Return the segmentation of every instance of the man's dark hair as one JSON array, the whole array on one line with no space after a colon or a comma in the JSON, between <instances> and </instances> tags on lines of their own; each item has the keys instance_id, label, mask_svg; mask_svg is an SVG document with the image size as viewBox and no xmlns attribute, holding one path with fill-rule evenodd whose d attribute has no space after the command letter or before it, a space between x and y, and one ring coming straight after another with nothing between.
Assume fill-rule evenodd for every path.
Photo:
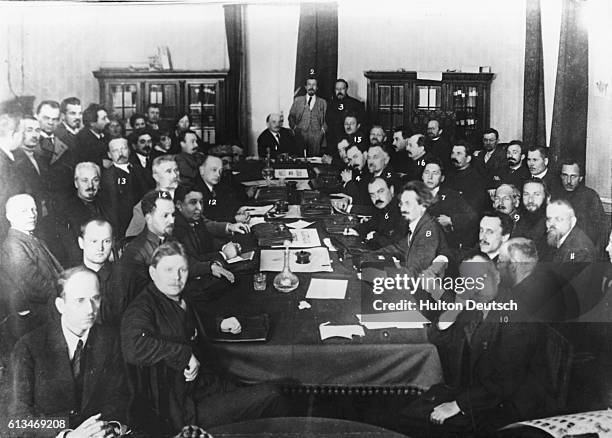
<instances>
[{"instance_id":1,"label":"man's dark hair","mask_svg":"<svg viewBox=\"0 0 612 438\"><path fill-rule=\"evenodd\" d=\"M530 152L535 152L535 151L539 152L543 159L547 159L549 155L549 152L547 147L539 146L532 146L528 148L527 153Z\"/></svg>"},{"instance_id":2,"label":"man's dark hair","mask_svg":"<svg viewBox=\"0 0 612 438\"><path fill-rule=\"evenodd\" d=\"M56 289L57 293L57 297L64 299L65 297L65 287L68 281L75 275L81 273L86 273L90 274L95 278L99 288L99 280L96 273L84 265L80 265L63 271L57 281Z\"/></svg>"},{"instance_id":3,"label":"man's dark hair","mask_svg":"<svg viewBox=\"0 0 612 438\"><path fill-rule=\"evenodd\" d=\"M345 116L343 121L344 121L349 117L355 118L357 122L357 124L360 124L361 122L357 113L353 111L349 111Z\"/></svg>"},{"instance_id":4,"label":"man's dark hair","mask_svg":"<svg viewBox=\"0 0 612 438\"><path fill-rule=\"evenodd\" d=\"M372 148L381 148L390 158L392 155L391 150L389 146L386 144L376 144L374 145L370 145L368 146L368 150Z\"/></svg>"},{"instance_id":5,"label":"man's dark hair","mask_svg":"<svg viewBox=\"0 0 612 438\"><path fill-rule=\"evenodd\" d=\"M499 134L497 130L492 128L486 128L483 132L483 136L489 134L495 134L497 141L499 138Z\"/></svg>"},{"instance_id":6,"label":"man's dark hair","mask_svg":"<svg viewBox=\"0 0 612 438\"><path fill-rule=\"evenodd\" d=\"M425 135L423 134L414 134L418 136L417 139L417 145L420 147L426 148L427 144Z\"/></svg>"},{"instance_id":7,"label":"man's dark hair","mask_svg":"<svg viewBox=\"0 0 612 438\"><path fill-rule=\"evenodd\" d=\"M214 154L209 153L204 156L204 157L201 164L200 163L199 169L201 169L205 166L207 162L211 157L220 159L222 158Z\"/></svg>"},{"instance_id":8,"label":"man's dark hair","mask_svg":"<svg viewBox=\"0 0 612 438\"><path fill-rule=\"evenodd\" d=\"M372 185L375 181L379 180L385 182L386 185L388 189L391 189L392 185L388 180L381 176L379 176L372 178L368 183L368 185Z\"/></svg>"},{"instance_id":9,"label":"man's dark hair","mask_svg":"<svg viewBox=\"0 0 612 438\"><path fill-rule=\"evenodd\" d=\"M546 182L542 179L534 177L530 177L524 181L522 185L522 189L524 190L525 185L530 183L535 184L540 184L543 188L545 193L545 197L548 197L550 193L549 192Z\"/></svg>"},{"instance_id":10,"label":"man's dark hair","mask_svg":"<svg viewBox=\"0 0 612 438\"><path fill-rule=\"evenodd\" d=\"M183 203L186 197L189 193L194 192L202 193L200 189L193 185L188 185L180 184L175 191L174 196L174 202L176 203L180 202Z\"/></svg>"},{"instance_id":11,"label":"man's dark hair","mask_svg":"<svg viewBox=\"0 0 612 438\"><path fill-rule=\"evenodd\" d=\"M348 82L346 80L342 78L339 78L335 80L334 85L339 82L340 82L344 83L347 89L349 88Z\"/></svg>"},{"instance_id":12,"label":"man's dark hair","mask_svg":"<svg viewBox=\"0 0 612 438\"><path fill-rule=\"evenodd\" d=\"M36 114L39 114L41 110L42 107L46 105L49 106L54 109L58 109L60 108L60 104L56 101L50 100L44 100L38 104L36 111Z\"/></svg>"},{"instance_id":13,"label":"man's dark hair","mask_svg":"<svg viewBox=\"0 0 612 438\"><path fill-rule=\"evenodd\" d=\"M66 113L68 105L81 105L81 100L76 97L70 97L63 99L60 105L60 112L64 114Z\"/></svg>"},{"instance_id":14,"label":"man's dark hair","mask_svg":"<svg viewBox=\"0 0 612 438\"><path fill-rule=\"evenodd\" d=\"M413 135L413 131L409 127L397 126L392 129L392 133L401 132L402 136L403 139L407 139Z\"/></svg>"},{"instance_id":15,"label":"man's dark hair","mask_svg":"<svg viewBox=\"0 0 612 438\"><path fill-rule=\"evenodd\" d=\"M150 108L160 109L160 105L151 103L147 105L145 113L146 111L147 113Z\"/></svg>"},{"instance_id":16,"label":"man's dark hair","mask_svg":"<svg viewBox=\"0 0 612 438\"><path fill-rule=\"evenodd\" d=\"M421 205L427 207L431 206L434 200L434 197L430 189L421 181L414 180L406 183L402 188L400 195L404 192L408 191L412 191L416 194L417 202Z\"/></svg>"},{"instance_id":17,"label":"man's dark hair","mask_svg":"<svg viewBox=\"0 0 612 438\"><path fill-rule=\"evenodd\" d=\"M507 151L507 148L513 145L518 145L521 149L521 154L525 154L525 151L526 149L523 142L519 140L512 140L507 144L506 149Z\"/></svg>"},{"instance_id":18,"label":"man's dark hair","mask_svg":"<svg viewBox=\"0 0 612 438\"><path fill-rule=\"evenodd\" d=\"M473 148L468 142L462 141L458 141L453 143L453 147L457 146L461 147L465 147L464 148L466 152L466 156L472 156L473 154Z\"/></svg>"},{"instance_id":19,"label":"man's dark hair","mask_svg":"<svg viewBox=\"0 0 612 438\"><path fill-rule=\"evenodd\" d=\"M574 165L578 166L580 176L584 176L584 167L581 161L578 160L572 157L564 157L560 162L558 169L562 170L562 166L565 165L570 166L574 166Z\"/></svg>"},{"instance_id":20,"label":"man's dark hair","mask_svg":"<svg viewBox=\"0 0 612 438\"><path fill-rule=\"evenodd\" d=\"M187 134L194 134L197 140L199 138L196 132L188 129L188 130L180 132L178 137L179 143L185 141L185 138Z\"/></svg>"},{"instance_id":21,"label":"man's dark hair","mask_svg":"<svg viewBox=\"0 0 612 438\"><path fill-rule=\"evenodd\" d=\"M155 144L155 141L156 137L154 131L152 130L148 127L143 127L145 128L140 128L136 130L132 131L128 137L128 142L131 146L137 143L139 138L143 135L149 135Z\"/></svg>"},{"instance_id":22,"label":"man's dark hair","mask_svg":"<svg viewBox=\"0 0 612 438\"><path fill-rule=\"evenodd\" d=\"M504 213L497 211L488 211L483 214L481 218L488 217L497 218L500 220L502 232L502 235L509 235L512 231L514 226L514 222L512 218L508 215Z\"/></svg>"},{"instance_id":23,"label":"man's dark hair","mask_svg":"<svg viewBox=\"0 0 612 438\"><path fill-rule=\"evenodd\" d=\"M442 176L443 174L444 176L445 172L444 166L442 162L438 157L434 156L433 156L425 160L425 164L424 168L429 164L433 164L437 165L440 169Z\"/></svg>"},{"instance_id":24,"label":"man's dark hair","mask_svg":"<svg viewBox=\"0 0 612 438\"><path fill-rule=\"evenodd\" d=\"M95 103L91 103L85 110L84 109L82 118L84 126L89 127L92 123L96 123L98 119L98 111L106 111L106 109L100 105Z\"/></svg>"},{"instance_id":25,"label":"man's dark hair","mask_svg":"<svg viewBox=\"0 0 612 438\"><path fill-rule=\"evenodd\" d=\"M188 260L187 255L185 250L182 244L174 240L169 241L165 242L155 249L151 258L150 265L155 268L158 264L161 259L165 257L171 257L169 256L179 255L183 257L186 262Z\"/></svg>"},{"instance_id":26,"label":"man's dark hair","mask_svg":"<svg viewBox=\"0 0 612 438\"><path fill-rule=\"evenodd\" d=\"M134 129L134 125L137 119L143 119L146 123L146 117L144 114L138 113L133 113L129 118L129 123L131 128Z\"/></svg>"},{"instance_id":27,"label":"man's dark hair","mask_svg":"<svg viewBox=\"0 0 612 438\"><path fill-rule=\"evenodd\" d=\"M158 199L164 199L172 201L172 197L170 193L166 191L156 190L152 190L145 194L141 201L141 207L143 215L145 216L154 212L156 208L156 203Z\"/></svg>"}]
</instances>

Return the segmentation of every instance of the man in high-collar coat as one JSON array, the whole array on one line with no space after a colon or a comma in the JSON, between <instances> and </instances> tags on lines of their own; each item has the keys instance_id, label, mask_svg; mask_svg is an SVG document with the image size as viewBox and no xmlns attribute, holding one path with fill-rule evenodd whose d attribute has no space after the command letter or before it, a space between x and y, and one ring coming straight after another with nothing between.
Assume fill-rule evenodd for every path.
<instances>
[{"instance_id":1,"label":"man in high-collar coat","mask_svg":"<svg viewBox=\"0 0 612 438\"><path fill-rule=\"evenodd\" d=\"M325 134L327 130L326 120L327 104L324 99L316 95L317 89L317 79L311 76L307 79L306 86L306 95L295 98L290 110L289 117L289 122L290 128L294 130L299 151L306 151L308 156L319 156L325 151L326 147Z\"/></svg>"},{"instance_id":2,"label":"man in high-collar coat","mask_svg":"<svg viewBox=\"0 0 612 438\"><path fill-rule=\"evenodd\" d=\"M108 427L107 421L116 421L125 424L129 397L117 330L95 323L100 301L98 280L93 272L82 266L65 272L62 277L61 289L55 300L56 313L60 313L47 324L24 336L15 346L11 360L11 399L9 413L14 418L34 417L38 419L61 417L66 422L53 424L55 436L92 436ZM91 435L78 435L86 430ZM87 305L79 304L83 300Z\"/></svg>"},{"instance_id":3,"label":"man in high-collar coat","mask_svg":"<svg viewBox=\"0 0 612 438\"><path fill-rule=\"evenodd\" d=\"M271 113L266 117L267 129L262 132L257 139L258 153L260 158L266 158L269 148L270 157L275 158L280 154L286 153L292 155L298 155L300 151L296 150L295 137L291 130L283 127L284 116L279 113Z\"/></svg>"}]
</instances>

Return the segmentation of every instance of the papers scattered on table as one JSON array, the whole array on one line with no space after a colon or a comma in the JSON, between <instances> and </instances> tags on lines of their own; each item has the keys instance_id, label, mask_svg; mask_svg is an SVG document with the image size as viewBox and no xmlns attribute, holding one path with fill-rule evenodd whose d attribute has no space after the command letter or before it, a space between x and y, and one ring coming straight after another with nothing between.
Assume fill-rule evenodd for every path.
<instances>
[{"instance_id":1,"label":"papers scattered on table","mask_svg":"<svg viewBox=\"0 0 612 438\"><path fill-rule=\"evenodd\" d=\"M310 185L310 180L298 180L297 183L296 189L299 191L307 190L311 190L312 188Z\"/></svg>"},{"instance_id":2,"label":"papers scattered on table","mask_svg":"<svg viewBox=\"0 0 612 438\"><path fill-rule=\"evenodd\" d=\"M311 305L307 302L302 300L302 301L299 302L298 308L299 310L310 309L311 307Z\"/></svg>"},{"instance_id":3,"label":"papers scattered on table","mask_svg":"<svg viewBox=\"0 0 612 438\"><path fill-rule=\"evenodd\" d=\"M324 238L323 240L324 244L328 247L329 251L334 252L338 251L337 250L337 249L332 243L330 239L331 238Z\"/></svg>"},{"instance_id":4,"label":"papers scattered on table","mask_svg":"<svg viewBox=\"0 0 612 438\"><path fill-rule=\"evenodd\" d=\"M290 231L292 235L292 241L289 247L292 248L306 248L319 247L321 243L316 229L292 229Z\"/></svg>"},{"instance_id":5,"label":"papers scattered on table","mask_svg":"<svg viewBox=\"0 0 612 438\"><path fill-rule=\"evenodd\" d=\"M332 279L312 278L307 292L305 298L310 299L344 299L346 294L348 280L336 279Z\"/></svg>"},{"instance_id":6,"label":"papers scattered on table","mask_svg":"<svg viewBox=\"0 0 612 438\"><path fill-rule=\"evenodd\" d=\"M322 164L322 158L320 157L309 157L306 159L309 163L318 164Z\"/></svg>"},{"instance_id":7,"label":"papers scattered on table","mask_svg":"<svg viewBox=\"0 0 612 438\"><path fill-rule=\"evenodd\" d=\"M264 218L260 216L251 216L248 223L249 227L252 227L257 224L266 222Z\"/></svg>"},{"instance_id":8,"label":"papers scattered on table","mask_svg":"<svg viewBox=\"0 0 612 438\"><path fill-rule=\"evenodd\" d=\"M610 430L612 430L612 409L557 416L515 423L505 426L502 430L515 428L523 426L530 426L541 430L555 438L559 438L569 436L589 436L610 437Z\"/></svg>"},{"instance_id":9,"label":"papers scattered on table","mask_svg":"<svg viewBox=\"0 0 612 438\"><path fill-rule=\"evenodd\" d=\"M254 256L255 252L254 251L251 251L244 253L226 261L229 264L233 264L239 262L252 260Z\"/></svg>"},{"instance_id":10,"label":"papers scattered on table","mask_svg":"<svg viewBox=\"0 0 612 438\"><path fill-rule=\"evenodd\" d=\"M430 321L419 312L415 310L413 311L409 310L408 311L381 313L369 314L358 314L356 315L360 323L368 329L377 329L392 328L409 329L422 328L430 322Z\"/></svg>"},{"instance_id":11,"label":"papers scattered on table","mask_svg":"<svg viewBox=\"0 0 612 438\"><path fill-rule=\"evenodd\" d=\"M252 206L244 207L243 209L251 215L249 216L263 216L267 213L273 208L273 205L267 205L263 206Z\"/></svg>"},{"instance_id":12,"label":"papers scattered on table","mask_svg":"<svg viewBox=\"0 0 612 438\"><path fill-rule=\"evenodd\" d=\"M350 339L355 335L363 337L365 334L363 327L360 325L330 325L329 326L330 322L326 322L319 325L321 340L325 340L332 337L341 337L345 338Z\"/></svg>"},{"instance_id":13,"label":"papers scattered on table","mask_svg":"<svg viewBox=\"0 0 612 438\"><path fill-rule=\"evenodd\" d=\"M315 223L313 222L308 222L300 219L299 221L288 223L286 225L291 228L298 229L303 229Z\"/></svg>"},{"instance_id":14,"label":"papers scattered on table","mask_svg":"<svg viewBox=\"0 0 612 438\"><path fill-rule=\"evenodd\" d=\"M297 257L295 253L302 250L296 249L290 249L290 268L292 272L297 273L333 272L328 250L322 247L307 249L311 254L310 259L310 263L306 264L300 264L296 263ZM283 268L284 262L284 250L276 249L262 249L260 255L260 271L280 272Z\"/></svg>"},{"instance_id":15,"label":"papers scattered on table","mask_svg":"<svg viewBox=\"0 0 612 438\"><path fill-rule=\"evenodd\" d=\"M300 178L298 179L308 178L308 169L275 169L274 174L275 178L280 179Z\"/></svg>"}]
</instances>

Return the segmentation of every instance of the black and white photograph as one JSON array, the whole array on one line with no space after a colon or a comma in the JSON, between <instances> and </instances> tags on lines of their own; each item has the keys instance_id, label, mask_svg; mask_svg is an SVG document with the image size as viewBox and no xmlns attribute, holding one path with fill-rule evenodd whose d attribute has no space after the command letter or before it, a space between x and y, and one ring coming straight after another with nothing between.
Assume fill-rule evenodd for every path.
<instances>
[{"instance_id":1,"label":"black and white photograph","mask_svg":"<svg viewBox=\"0 0 612 438\"><path fill-rule=\"evenodd\" d=\"M606 0L300 0L0 1L0 438L105 438L555 438L612 436L612 1Z\"/></svg>"}]
</instances>

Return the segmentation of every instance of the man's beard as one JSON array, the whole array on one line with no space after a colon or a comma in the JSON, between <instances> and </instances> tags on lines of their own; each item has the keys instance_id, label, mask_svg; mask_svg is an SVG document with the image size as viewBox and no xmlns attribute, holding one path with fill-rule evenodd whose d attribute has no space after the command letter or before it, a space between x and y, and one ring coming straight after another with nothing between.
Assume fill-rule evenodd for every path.
<instances>
[{"instance_id":1,"label":"man's beard","mask_svg":"<svg viewBox=\"0 0 612 438\"><path fill-rule=\"evenodd\" d=\"M551 246L557 248L562 237L562 235L558 230L554 229L551 229L547 231L547 244Z\"/></svg>"}]
</instances>

